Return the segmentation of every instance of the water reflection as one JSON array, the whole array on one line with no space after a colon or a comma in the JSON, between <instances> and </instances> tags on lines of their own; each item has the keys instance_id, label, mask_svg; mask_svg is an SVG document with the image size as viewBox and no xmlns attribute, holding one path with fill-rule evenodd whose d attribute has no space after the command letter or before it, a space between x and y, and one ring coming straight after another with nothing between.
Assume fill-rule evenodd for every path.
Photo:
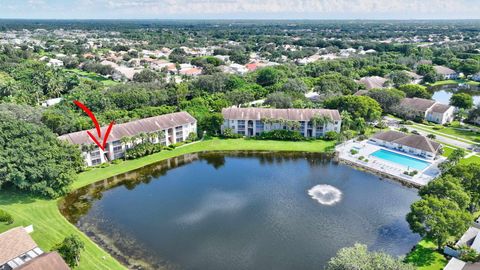
<instances>
[{"instance_id":1,"label":"water reflection","mask_svg":"<svg viewBox=\"0 0 480 270\"><path fill-rule=\"evenodd\" d=\"M433 94L432 99L440 103L445 104L449 104L451 96L456 93L466 93L472 96L474 101L474 104L479 105L480 103L480 88L476 87L472 87L468 89L462 89L461 87L460 89L458 85L445 85L447 86L443 86L435 87L430 90Z\"/></svg>"},{"instance_id":2,"label":"water reflection","mask_svg":"<svg viewBox=\"0 0 480 270\"><path fill-rule=\"evenodd\" d=\"M418 235L411 233L404 218L412 202L417 199L416 191L388 181L379 181L376 176L334 163L329 155L308 153L234 152L223 153L208 152L187 155L163 161L129 173L109 178L78 190L66 197L61 205L61 211L69 220L110 253L131 269L210 269L214 270L285 269L320 269L338 249L359 242L370 245L374 249L382 249L394 255L404 255L418 240ZM320 203L331 207L324 207L312 202L312 197Z\"/></svg>"}]
</instances>

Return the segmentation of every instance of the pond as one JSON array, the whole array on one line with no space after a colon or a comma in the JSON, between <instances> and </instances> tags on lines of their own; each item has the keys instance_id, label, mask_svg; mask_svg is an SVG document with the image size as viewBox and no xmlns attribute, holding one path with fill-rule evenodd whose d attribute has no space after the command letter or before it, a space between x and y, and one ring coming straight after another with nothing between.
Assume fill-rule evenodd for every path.
<instances>
[{"instance_id":1,"label":"pond","mask_svg":"<svg viewBox=\"0 0 480 270\"><path fill-rule=\"evenodd\" d=\"M459 93L461 92L466 93L472 95L474 102L475 105L480 105L480 92L477 91L459 90L456 88L450 88L444 87L442 88L438 88L438 90L434 90L433 93L432 99L440 103L445 104L449 104L451 96L455 93Z\"/></svg>"},{"instance_id":2,"label":"pond","mask_svg":"<svg viewBox=\"0 0 480 270\"><path fill-rule=\"evenodd\" d=\"M136 269L321 269L340 248L352 245L357 242L367 244L372 250L383 250L394 255L405 255L420 239L418 235L411 232L405 219L411 203L418 199L416 190L401 185L332 161L328 156L318 154L296 153L207 152L177 157L125 174L102 181L76 191L65 198L60 207L63 214L74 224L126 265Z\"/></svg>"}]
</instances>

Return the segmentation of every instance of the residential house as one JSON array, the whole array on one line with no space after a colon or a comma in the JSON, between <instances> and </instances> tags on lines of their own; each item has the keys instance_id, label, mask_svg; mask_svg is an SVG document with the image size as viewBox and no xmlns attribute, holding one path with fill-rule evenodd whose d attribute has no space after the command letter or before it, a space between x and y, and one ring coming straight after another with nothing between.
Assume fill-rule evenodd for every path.
<instances>
[{"instance_id":1,"label":"residential house","mask_svg":"<svg viewBox=\"0 0 480 270\"><path fill-rule=\"evenodd\" d=\"M16 227L0 234L0 270L68 270L70 269L63 260L56 252L48 253L44 253L30 236L29 234L33 231L33 226L27 227Z\"/></svg>"},{"instance_id":2,"label":"residential house","mask_svg":"<svg viewBox=\"0 0 480 270\"><path fill-rule=\"evenodd\" d=\"M63 61L56 59L50 59L48 63L47 62L47 66L54 67L63 67L64 65Z\"/></svg>"},{"instance_id":3,"label":"residential house","mask_svg":"<svg viewBox=\"0 0 480 270\"><path fill-rule=\"evenodd\" d=\"M411 79L411 83L414 84L418 84L422 82L423 78L424 77L416 73L409 71L404 71Z\"/></svg>"},{"instance_id":4,"label":"residential house","mask_svg":"<svg viewBox=\"0 0 480 270\"><path fill-rule=\"evenodd\" d=\"M93 166L116 159L122 158L128 148L135 144L143 142L141 138L137 138L141 133L152 134L152 138L147 139L153 143L160 143L166 146L187 140L189 135L197 132L197 123L196 119L186 112L177 112L133 121L121 124L114 125L108 138L105 150L96 147L89 149L88 145L94 145L86 130L67 134L57 137L61 140L84 147L82 147L82 154L85 160L86 166ZM94 135L99 142L103 140L98 138L96 130L93 129L89 132ZM134 138L131 142L121 142L124 137ZM106 134L107 126L101 127L101 134Z\"/></svg>"},{"instance_id":5,"label":"residential house","mask_svg":"<svg viewBox=\"0 0 480 270\"><path fill-rule=\"evenodd\" d=\"M27 262L15 270L70 270L70 268L65 262L61 256L56 252L51 252L47 253L44 253L40 255L33 260Z\"/></svg>"},{"instance_id":6,"label":"residential house","mask_svg":"<svg viewBox=\"0 0 480 270\"><path fill-rule=\"evenodd\" d=\"M451 258L447 265L442 269L445 270L464 270L464 268L466 265L466 263L456 258Z\"/></svg>"},{"instance_id":7,"label":"residential house","mask_svg":"<svg viewBox=\"0 0 480 270\"><path fill-rule=\"evenodd\" d=\"M105 60L100 63L103 65L108 65L112 67L116 72L116 73L120 74L124 77L129 80L132 80L134 75L137 73L141 72L143 68L134 68L116 64L116 63L106 60Z\"/></svg>"},{"instance_id":8,"label":"residential house","mask_svg":"<svg viewBox=\"0 0 480 270\"><path fill-rule=\"evenodd\" d=\"M236 74L240 74L242 75L248 72L248 69L243 65L238 64L234 63L230 63L232 64L227 65L225 69L223 70L227 73Z\"/></svg>"},{"instance_id":9,"label":"residential house","mask_svg":"<svg viewBox=\"0 0 480 270\"><path fill-rule=\"evenodd\" d=\"M340 132L341 122L341 118L338 110L318 109L281 109L259 108L240 108L230 107L222 110L224 122L221 128L223 133L227 129L231 129L234 133L247 136L255 136L265 131L269 131L283 129L296 130L306 137L322 137L326 132L331 131ZM317 126L311 120L315 117L324 117L327 121ZM289 125L288 121L297 123L296 126Z\"/></svg>"},{"instance_id":10,"label":"residential house","mask_svg":"<svg viewBox=\"0 0 480 270\"><path fill-rule=\"evenodd\" d=\"M444 124L453 121L454 117L454 107L449 105L439 103L433 100L418 98L404 98L400 103L394 110L397 114L404 117L408 119L421 119L440 124Z\"/></svg>"},{"instance_id":11,"label":"residential house","mask_svg":"<svg viewBox=\"0 0 480 270\"><path fill-rule=\"evenodd\" d=\"M387 81L387 79L382 77L376 76L372 76L368 77L363 77L357 82L366 86L364 87L368 90L376 88L384 88L386 87L385 84Z\"/></svg>"},{"instance_id":12,"label":"residential house","mask_svg":"<svg viewBox=\"0 0 480 270\"><path fill-rule=\"evenodd\" d=\"M61 98L54 98L46 100L43 102L42 102L41 106L45 107L49 107L55 105L59 103L64 99L60 97Z\"/></svg>"},{"instance_id":13,"label":"residential house","mask_svg":"<svg viewBox=\"0 0 480 270\"><path fill-rule=\"evenodd\" d=\"M459 77L459 73L447 67L443 66L433 66L435 72L443 77L443 79L447 80L452 79L456 79Z\"/></svg>"},{"instance_id":14,"label":"residential house","mask_svg":"<svg viewBox=\"0 0 480 270\"><path fill-rule=\"evenodd\" d=\"M369 142L388 148L407 153L412 155L416 155L424 158L432 160L436 158L441 153L442 145L429 139L425 137L420 135L410 134L404 134L406 133L390 130L389 131L381 132L376 134L370 138Z\"/></svg>"},{"instance_id":15,"label":"residential house","mask_svg":"<svg viewBox=\"0 0 480 270\"><path fill-rule=\"evenodd\" d=\"M480 230L477 225L471 227L466 231L455 245L456 248L465 247L470 247L478 253L480 253ZM453 257L444 269L449 270L471 270L480 269L480 263L466 263L454 257L459 257L460 253L457 251L455 252L449 252Z\"/></svg>"},{"instance_id":16,"label":"residential house","mask_svg":"<svg viewBox=\"0 0 480 270\"><path fill-rule=\"evenodd\" d=\"M0 270L68 270L70 269L57 252L44 253L30 236L29 234L33 231L33 226L27 227L17 227L0 234Z\"/></svg>"},{"instance_id":17,"label":"residential house","mask_svg":"<svg viewBox=\"0 0 480 270\"><path fill-rule=\"evenodd\" d=\"M180 76L181 75L192 76L197 76L202 74L202 70L199 68L194 67L190 68L184 68L179 71Z\"/></svg>"}]
</instances>

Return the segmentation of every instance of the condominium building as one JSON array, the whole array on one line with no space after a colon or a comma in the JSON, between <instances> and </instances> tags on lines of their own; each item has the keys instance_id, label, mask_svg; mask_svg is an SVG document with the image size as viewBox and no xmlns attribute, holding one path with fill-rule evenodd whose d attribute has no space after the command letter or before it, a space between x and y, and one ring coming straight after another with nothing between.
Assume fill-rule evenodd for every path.
<instances>
[{"instance_id":1,"label":"condominium building","mask_svg":"<svg viewBox=\"0 0 480 270\"><path fill-rule=\"evenodd\" d=\"M84 159L87 166L93 166L116 159L123 158L127 149L133 145L141 142L146 138L139 138L140 133L148 136L147 140L153 143L160 143L166 146L187 140L188 136L192 133L196 134L197 130L197 121L188 112L178 112L169 114L152 117L114 125L108 138L105 150L101 149L95 145L87 133L87 131L81 131L67 134L57 137L61 140L81 146ZM101 128L102 134L106 134L107 126ZM96 129L89 130L92 135L97 135ZM131 138L127 141L121 138ZM96 138L101 142L103 138Z\"/></svg>"},{"instance_id":2,"label":"condominium building","mask_svg":"<svg viewBox=\"0 0 480 270\"><path fill-rule=\"evenodd\" d=\"M340 132L341 122L341 118L338 110L318 109L281 109L259 108L238 108L230 107L222 110L224 122L221 128L223 133L226 129L231 129L234 133L247 136L256 136L263 132L268 131L281 129L296 130L306 137L322 137L326 132L331 131ZM317 117L323 119L321 124L316 124L311 120ZM293 122L297 124L292 125Z\"/></svg>"}]
</instances>

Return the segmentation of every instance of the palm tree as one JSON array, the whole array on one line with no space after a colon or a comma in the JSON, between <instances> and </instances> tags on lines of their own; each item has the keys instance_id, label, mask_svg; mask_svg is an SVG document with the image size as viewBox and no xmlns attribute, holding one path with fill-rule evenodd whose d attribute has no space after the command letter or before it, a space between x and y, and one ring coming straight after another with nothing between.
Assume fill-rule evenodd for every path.
<instances>
[{"instance_id":1,"label":"palm tree","mask_svg":"<svg viewBox=\"0 0 480 270\"><path fill-rule=\"evenodd\" d=\"M123 137L120 139L121 143L125 145L125 150L129 148L128 144L131 142L132 142L132 138L128 136L124 136L126 137Z\"/></svg>"},{"instance_id":2,"label":"palm tree","mask_svg":"<svg viewBox=\"0 0 480 270\"><path fill-rule=\"evenodd\" d=\"M325 115L321 115L317 114L313 116L310 121L311 121L314 126L319 127L317 126L322 126L322 127L329 123L331 123L331 118Z\"/></svg>"},{"instance_id":3,"label":"palm tree","mask_svg":"<svg viewBox=\"0 0 480 270\"><path fill-rule=\"evenodd\" d=\"M165 138L165 132L162 130L157 131L156 133L158 140L159 144L162 140L162 138Z\"/></svg>"},{"instance_id":4,"label":"palm tree","mask_svg":"<svg viewBox=\"0 0 480 270\"><path fill-rule=\"evenodd\" d=\"M148 135L145 133L143 132L138 135L141 140L141 143L144 143L147 138L148 140Z\"/></svg>"},{"instance_id":5,"label":"palm tree","mask_svg":"<svg viewBox=\"0 0 480 270\"><path fill-rule=\"evenodd\" d=\"M153 143L154 139L157 138L157 134L154 132L150 132L152 133L148 133L147 135L149 139L150 142Z\"/></svg>"},{"instance_id":6,"label":"palm tree","mask_svg":"<svg viewBox=\"0 0 480 270\"><path fill-rule=\"evenodd\" d=\"M360 134L364 134L366 130L367 126L366 122L364 118L356 118L355 121L355 128Z\"/></svg>"},{"instance_id":7,"label":"palm tree","mask_svg":"<svg viewBox=\"0 0 480 270\"><path fill-rule=\"evenodd\" d=\"M341 115L342 123L342 130L347 130L351 129L351 128L353 124L353 120L351 114L346 111L342 111Z\"/></svg>"},{"instance_id":8,"label":"palm tree","mask_svg":"<svg viewBox=\"0 0 480 270\"><path fill-rule=\"evenodd\" d=\"M137 142L140 137L139 135L135 135L131 137L132 142L135 147L137 144Z\"/></svg>"},{"instance_id":9,"label":"palm tree","mask_svg":"<svg viewBox=\"0 0 480 270\"><path fill-rule=\"evenodd\" d=\"M127 136L120 138L121 143L125 145L125 150L123 154L124 161L125 159L126 161L127 154L128 153L126 153L129 148L128 144L132 142L132 137Z\"/></svg>"},{"instance_id":10,"label":"palm tree","mask_svg":"<svg viewBox=\"0 0 480 270\"><path fill-rule=\"evenodd\" d=\"M298 121L287 121L286 123L287 127L289 127L291 129L296 130L300 129L301 125Z\"/></svg>"}]
</instances>

